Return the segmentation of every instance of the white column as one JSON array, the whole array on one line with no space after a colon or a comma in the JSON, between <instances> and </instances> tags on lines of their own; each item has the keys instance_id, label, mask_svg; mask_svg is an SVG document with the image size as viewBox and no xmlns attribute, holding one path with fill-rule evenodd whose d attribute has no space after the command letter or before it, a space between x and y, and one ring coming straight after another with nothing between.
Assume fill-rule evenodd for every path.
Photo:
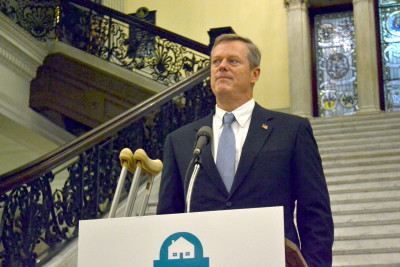
<instances>
[{"instance_id":1,"label":"white column","mask_svg":"<svg viewBox=\"0 0 400 267\"><path fill-rule=\"evenodd\" d=\"M309 117L312 116L312 84L311 61L311 50L310 31L308 11L308 0L284 0L287 9L288 19L289 64L290 97L290 112L297 115Z\"/></svg>"},{"instance_id":2,"label":"white column","mask_svg":"<svg viewBox=\"0 0 400 267\"><path fill-rule=\"evenodd\" d=\"M377 61L376 32L374 15L375 17L373 0L353 0L355 31L356 42L357 78L357 83L359 98L359 113L369 113L380 112L379 97L378 72Z\"/></svg>"}]
</instances>

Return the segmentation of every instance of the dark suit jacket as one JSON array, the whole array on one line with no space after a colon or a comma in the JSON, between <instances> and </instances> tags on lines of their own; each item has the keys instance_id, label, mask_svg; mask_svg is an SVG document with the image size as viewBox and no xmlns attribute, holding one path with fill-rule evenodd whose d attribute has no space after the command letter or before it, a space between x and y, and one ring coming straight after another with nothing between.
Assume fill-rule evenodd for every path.
<instances>
[{"instance_id":1,"label":"dark suit jacket","mask_svg":"<svg viewBox=\"0 0 400 267\"><path fill-rule=\"evenodd\" d=\"M329 197L320 157L310 124L307 119L287 114L267 110L256 104L253 112L249 130L242 151L241 156L230 194L226 190L215 164L210 144L202 151L202 158L203 168L199 171L193 191L191 203L191 211L204 211L249 208L279 206L284 206L285 237L300 246L299 237L301 241L301 252L310 266L331 266L333 237L333 223L331 213ZM183 127L171 133L167 136L164 148L164 166L159 195L158 214L180 213L185 211L185 193L189 184L183 180L191 160L197 132L202 126L212 126L212 113L209 116ZM294 222L294 211L297 202L297 231Z\"/></svg>"}]
</instances>

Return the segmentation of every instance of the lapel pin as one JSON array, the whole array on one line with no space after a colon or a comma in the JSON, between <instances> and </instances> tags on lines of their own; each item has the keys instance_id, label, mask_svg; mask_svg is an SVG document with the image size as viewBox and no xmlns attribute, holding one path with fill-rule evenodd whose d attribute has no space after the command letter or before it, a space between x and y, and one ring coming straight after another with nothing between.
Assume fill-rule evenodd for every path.
<instances>
[{"instance_id":1,"label":"lapel pin","mask_svg":"<svg viewBox=\"0 0 400 267\"><path fill-rule=\"evenodd\" d=\"M268 129L268 125L264 124L262 124L262 128L266 130Z\"/></svg>"}]
</instances>

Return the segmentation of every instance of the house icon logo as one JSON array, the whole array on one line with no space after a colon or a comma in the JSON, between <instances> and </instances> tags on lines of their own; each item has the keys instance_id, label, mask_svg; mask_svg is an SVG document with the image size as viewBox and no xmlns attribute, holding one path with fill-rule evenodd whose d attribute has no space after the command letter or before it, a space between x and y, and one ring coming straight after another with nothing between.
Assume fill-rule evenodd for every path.
<instances>
[{"instance_id":1,"label":"house icon logo","mask_svg":"<svg viewBox=\"0 0 400 267\"><path fill-rule=\"evenodd\" d=\"M203 258L203 248L201 243L199 239L194 235L190 233L184 232L179 232L169 236L163 243L160 250L160 260L154 260L154 267L182 267L186 266L197 267L209 267L209 257Z\"/></svg>"}]
</instances>

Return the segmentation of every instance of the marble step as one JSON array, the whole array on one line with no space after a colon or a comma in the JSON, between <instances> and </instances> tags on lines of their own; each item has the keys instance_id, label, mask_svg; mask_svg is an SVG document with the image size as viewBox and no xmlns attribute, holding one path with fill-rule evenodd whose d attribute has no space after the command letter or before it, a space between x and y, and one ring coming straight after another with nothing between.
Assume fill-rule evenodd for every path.
<instances>
[{"instance_id":1,"label":"marble step","mask_svg":"<svg viewBox=\"0 0 400 267\"><path fill-rule=\"evenodd\" d=\"M390 237L383 237L379 236L375 238L373 236L369 236L368 239L344 240L343 241L339 240L334 242L333 249L335 255L345 254L349 254L374 253L386 251L391 251L395 250L400 252L400 235L395 234Z\"/></svg>"},{"instance_id":2,"label":"marble step","mask_svg":"<svg viewBox=\"0 0 400 267\"><path fill-rule=\"evenodd\" d=\"M393 221L398 223L388 224L384 224L384 227L382 227L382 224L376 225L368 225L366 222L365 225L351 226L343 226L344 224L335 225L335 240L342 240L362 238L368 238L368 236L376 236L399 235L400 233L400 222L395 220ZM342 225L342 227L339 226Z\"/></svg>"},{"instance_id":3,"label":"marble step","mask_svg":"<svg viewBox=\"0 0 400 267\"><path fill-rule=\"evenodd\" d=\"M337 212L333 215L334 223L337 224L345 223L358 222L372 222L390 220L400 220L400 210L397 208L387 208L385 209L379 210L375 210L375 212L359 213L348 214L346 213L337 213Z\"/></svg>"},{"instance_id":4,"label":"marble step","mask_svg":"<svg viewBox=\"0 0 400 267\"><path fill-rule=\"evenodd\" d=\"M400 142L395 142L383 140L380 141L382 142L374 143L366 143L361 146L359 145L361 144L354 143L354 142L345 146L332 146L328 147L328 146L319 147L319 151L322 156L327 155L325 156L341 155L345 155L348 153L363 153L371 151L384 151L394 149L396 150L400 148Z\"/></svg>"},{"instance_id":5,"label":"marble step","mask_svg":"<svg viewBox=\"0 0 400 267\"><path fill-rule=\"evenodd\" d=\"M372 179L368 181L369 180L357 180L349 181L346 183L340 183L336 184L328 183L330 193L343 193L340 191L345 190L351 190L376 188L380 188L395 187L395 186L399 187L400 185L400 174L398 174L399 176L388 179Z\"/></svg>"},{"instance_id":6,"label":"marble step","mask_svg":"<svg viewBox=\"0 0 400 267\"><path fill-rule=\"evenodd\" d=\"M357 133L372 132L380 134L382 132L390 130L399 129L400 127L400 120L396 120L396 122L386 123L387 122L382 122L378 124L373 124L367 123L369 124L355 125L357 124L338 127L332 127L331 125L327 125L327 127L322 129L313 129L314 135L319 136L345 134L357 132Z\"/></svg>"},{"instance_id":7,"label":"marble step","mask_svg":"<svg viewBox=\"0 0 400 267\"><path fill-rule=\"evenodd\" d=\"M399 203L398 201L389 199L390 200L384 201L378 201L359 203L341 203L338 205L335 204L331 205L331 207L333 215L349 214L372 213L377 213L381 211L394 210L399 210Z\"/></svg>"},{"instance_id":8,"label":"marble step","mask_svg":"<svg viewBox=\"0 0 400 267\"><path fill-rule=\"evenodd\" d=\"M374 189L386 188L395 187L400 188L400 176L396 179L384 180L380 180L365 182L361 182L363 183L358 182L342 184L337 184L335 185L329 184L329 190L330 194L341 193L354 192L353 190Z\"/></svg>"},{"instance_id":9,"label":"marble step","mask_svg":"<svg viewBox=\"0 0 400 267\"><path fill-rule=\"evenodd\" d=\"M361 198L343 199L339 199L333 200L331 196L331 206L337 205L341 205L345 204L349 205L353 204L370 203L382 203L384 206L384 203L392 201L400 201L400 196L379 197L372 196L374 197L365 198Z\"/></svg>"},{"instance_id":10,"label":"marble step","mask_svg":"<svg viewBox=\"0 0 400 267\"><path fill-rule=\"evenodd\" d=\"M347 167L368 166L386 164L397 164L399 167L399 171L400 169L400 155L396 154L395 155L381 156L360 157L344 159L338 158L336 159L326 160L322 162L323 164L324 170L328 168L340 168Z\"/></svg>"},{"instance_id":11,"label":"marble step","mask_svg":"<svg viewBox=\"0 0 400 267\"><path fill-rule=\"evenodd\" d=\"M375 224L384 223L388 221L393 221L400 220L400 211L398 207L393 207L389 208L387 207L383 207L379 209L365 211L359 210L337 211L332 211L333 220L336 227L343 226L341 227L353 226L358 227L357 223L365 224L369 225L371 223Z\"/></svg>"},{"instance_id":12,"label":"marble step","mask_svg":"<svg viewBox=\"0 0 400 267\"><path fill-rule=\"evenodd\" d=\"M373 227L379 226L377 227L385 227L388 225L398 225L400 228L400 220L398 220L392 219L394 220L389 220L377 221L379 220L373 221L358 221L348 222L336 223L335 226L335 230L336 228L349 227L364 227L368 226Z\"/></svg>"},{"instance_id":13,"label":"marble step","mask_svg":"<svg viewBox=\"0 0 400 267\"><path fill-rule=\"evenodd\" d=\"M364 199L365 200L372 200L394 198L400 197L400 188L398 187L393 187L395 188L387 187L389 188L369 189L362 190L356 191L357 190L347 192L330 194L330 196L331 202L340 201L343 203L345 201L360 200Z\"/></svg>"},{"instance_id":14,"label":"marble step","mask_svg":"<svg viewBox=\"0 0 400 267\"><path fill-rule=\"evenodd\" d=\"M333 152L327 153L328 152L322 153L320 152L323 162L331 161L335 161L339 159L347 159L364 158L368 159L372 157L380 157L395 156L400 157L400 144L398 145L392 144L388 144L388 147L386 148L373 149L363 148L363 150L351 151L342 151L342 150Z\"/></svg>"},{"instance_id":15,"label":"marble step","mask_svg":"<svg viewBox=\"0 0 400 267\"><path fill-rule=\"evenodd\" d=\"M361 151L365 145L384 144L393 143L397 143L400 141L400 137L397 133L396 134L384 136L382 135L376 136L369 136L354 138L349 138L333 139L322 138L315 136L318 146L322 148L331 148L333 147L338 149L342 148L345 149L348 147L358 146Z\"/></svg>"},{"instance_id":16,"label":"marble step","mask_svg":"<svg viewBox=\"0 0 400 267\"><path fill-rule=\"evenodd\" d=\"M385 250L379 253L375 253L368 251L360 251L359 254L345 254L345 252L341 254L333 256L333 267L400 267L400 249L392 249L390 250Z\"/></svg>"},{"instance_id":17,"label":"marble step","mask_svg":"<svg viewBox=\"0 0 400 267\"><path fill-rule=\"evenodd\" d=\"M367 121L340 122L323 124L319 124L319 125L311 123L314 134L319 135L327 134L331 133L335 133L335 131L364 131L375 130L381 128L395 127L400 125L400 117L395 118L381 119L378 120Z\"/></svg>"},{"instance_id":18,"label":"marble step","mask_svg":"<svg viewBox=\"0 0 400 267\"><path fill-rule=\"evenodd\" d=\"M350 240L354 241L359 240L368 240L383 239L387 239L396 238L400 237L400 233L396 232L391 232L393 233L387 232L385 233L377 234L367 233L362 235L358 235L350 234L342 236L335 236L335 242L340 242ZM352 229L356 228L358 227L354 227ZM376 227L374 228L378 228L380 227Z\"/></svg>"},{"instance_id":19,"label":"marble step","mask_svg":"<svg viewBox=\"0 0 400 267\"><path fill-rule=\"evenodd\" d=\"M311 124L316 127L322 127L328 125L343 125L357 123L363 123L367 120L367 123L377 122L378 123L383 120L395 120L400 118L399 112L382 112L382 113L363 115L365 114L358 114L351 116L326 117L323 118L319 117L311 118L309 119Z\"/></svg>"},{"instance_id":20,"label":"marble step","mask_svg":"<svg viewBox=\"0 0 400 267\"><path fill-rule=\"evenodd\" d=\"M400 168L399 164L394 163L396 164L383 164L377 165L357 166L347 167L333 168L335 167L329 168L324 168L324 172L326 176L333 176L346 175L361 174L359 175L366 174L374 173L387 172L395 172L399 173L400 169Z\"/></svg>"},{"instance_id":21,"label":"marble step","mask_svg":"<svg viewBox=\"0 0 400 267\"><path fill-rule=\"evenodd\" d=\"M317 129L323 129L330 126L339 128L342 127L357 125L369 125L373 124L373 125L385 123L393 123L400 122L400 114L396 113L390 115L386 114L379 116L352 116L346 118L342 117L334 119L328 118L313 118L309 119L311 125Z\"/></svg>"},{"instance_id":22,"label":"marble step","mask_svg":"<svg viewBox=\"0 0 400 267\"><path fill-rule=\"evenodd\" d=\"M373 172L362 174L357 173L353 174L341 175L326 175L326 179L328 186L339 184L361 183L367 182L380 181L396 180L400 178L400 173L397 171L393 171L391 172Z\"/></svg>"},{"instance_id":23,"label":"marble step","mask_svg":"<svg viewBox=\"0 0 400 267\"><path fill-rule=\"evenodd\" d=\"M378 137L382 138L383 137L389 136L396 135L400 134L400 128L395 128L393 129L389 129L382 131L381 132L378 128L376 131L362 132L355 132L341 133L325 135L317 135L315 136L318 143L322 141L343 140L349 139L354 140L366 139L367 138L374 139Z\"/></svg>"}]
</instances>

